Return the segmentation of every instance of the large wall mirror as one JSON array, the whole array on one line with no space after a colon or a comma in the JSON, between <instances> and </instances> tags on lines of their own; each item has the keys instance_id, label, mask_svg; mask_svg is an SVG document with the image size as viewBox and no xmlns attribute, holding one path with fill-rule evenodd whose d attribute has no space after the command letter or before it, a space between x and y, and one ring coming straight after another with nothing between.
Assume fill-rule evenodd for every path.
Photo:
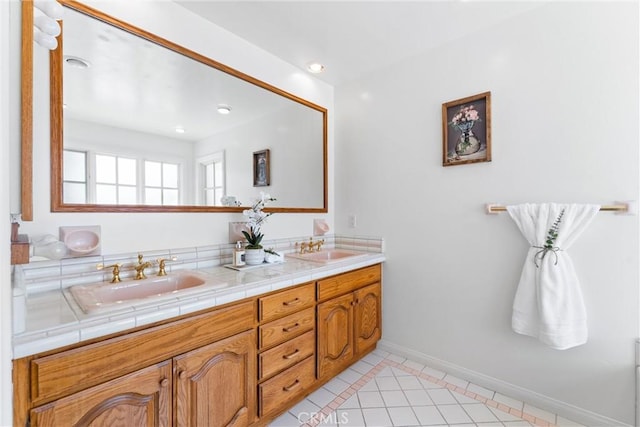
<instances>
[{"instance_id":1,"label":"large wall mirror","mask_svg":"<svg viewBox=\"0 0 640 427\"><path fill-rule=\"evenodd\" d=\"M327 212L327 110L203 56L74 1L64 0L65 12L59 46L50 56L51 102L52 210L59 212L194 212L198 211L227 212L242 210L262 191L278 198L270 210L285 212Z\"/></svg>"}]
</instances>

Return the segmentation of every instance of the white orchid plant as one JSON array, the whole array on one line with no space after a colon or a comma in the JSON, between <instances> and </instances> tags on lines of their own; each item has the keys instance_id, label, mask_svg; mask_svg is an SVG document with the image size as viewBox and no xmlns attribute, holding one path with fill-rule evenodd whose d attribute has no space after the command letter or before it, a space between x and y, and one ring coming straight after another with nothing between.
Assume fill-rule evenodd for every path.
<instances>
[{"instance_id":1,"label":"white orchid plant","mask_svg":"<svg viewBox=\"0 0 640 427\"><path fill-rule=\"evenodd\" d=\"M247 226L250 231L242 231L248 243L245 249L263 249L261 242L265 234L261 233L261 227L267 219L274 212L266 213L263 210L266 204L276 200L276 199L261 191L260 198L255 201L251 208L243 211L243 215L247 217Z\"/></svg>"}]
</instances>

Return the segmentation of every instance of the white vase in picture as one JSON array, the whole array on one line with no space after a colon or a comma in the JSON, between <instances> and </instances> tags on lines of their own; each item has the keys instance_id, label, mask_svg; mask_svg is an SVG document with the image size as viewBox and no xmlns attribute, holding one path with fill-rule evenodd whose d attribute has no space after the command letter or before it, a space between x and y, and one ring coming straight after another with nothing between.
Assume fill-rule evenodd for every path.
<instances>
[{"instance_id":1,"label":"white vase in picture","mask_svg":"<svg viewBox=\"0 0 640 427\"><path fill-rule=\"evenodd\" d=\"M245 263L248 265L258 265L264 263L265 254L263 248L257 249L249 249L245 248Z\"/></svg>"}]
</instances>

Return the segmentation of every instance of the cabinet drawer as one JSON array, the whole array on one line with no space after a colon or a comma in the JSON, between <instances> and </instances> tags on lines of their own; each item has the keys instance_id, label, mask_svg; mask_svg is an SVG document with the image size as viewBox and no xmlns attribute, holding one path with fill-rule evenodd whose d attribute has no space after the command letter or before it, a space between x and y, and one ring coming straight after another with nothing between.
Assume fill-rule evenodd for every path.
<instances>
[{"instance_id":1,"label":"cabinet drawer","mask_svg":"<svg viewBox=\"0 0 640 427\"><path fill-rule=\"evenodd\" d=\"M260 417L285 406L292 400L304 393L308 389L313 386L315 380L314 357L310 357L288 369L282 373L263 383L258 387L259 399Z\"/></svg>"},{"instance_id":2,"label":"cabinet drawer","mask_svg":"<svg viewBox=\"0 0 640 427\"><path fill-rule=\"evenodd\" d=\"M295 312L308 307L315 303L315 286L313 282L308 284L259 299L259 321L269 321Z\"/></svg>"},{"instance_id":3,"label":"cabinet drawer","mask_svg":"<svg viewBox=\"0 0 640 427\"><path fill-rule=\"evenodd\" d=\"M315 344L315 335L313 331L309 331L298 337L279 345L278 346L259 355L259 380L266 378L304 359L309 356L314 354Z\"/></svg>"},{"instance_id":4,"label":"cabinet drawer","mask_svg":"<svg viewBox=\"0 0 640 427\"><path fill-rule=\"evenodd\" d=\"M352 291L366 285L381 281L381 265L378 264L373 266L367 267L354 271L323 279L318 281L318 300L323 301Z\"/></svg>"},{"instance_id":5,"label":"cabinet drawer","mask_svg":"<svg viewBox=\"0 0 640 427\"><path fill-rule=\"evenodd\" d=\"M260 348L266 348L278 344L309 330L314 329L315 319L315 311L313 306L309 308L280 319L270 322L259 327L259 338Z\"/></svg>"}]
</instances>

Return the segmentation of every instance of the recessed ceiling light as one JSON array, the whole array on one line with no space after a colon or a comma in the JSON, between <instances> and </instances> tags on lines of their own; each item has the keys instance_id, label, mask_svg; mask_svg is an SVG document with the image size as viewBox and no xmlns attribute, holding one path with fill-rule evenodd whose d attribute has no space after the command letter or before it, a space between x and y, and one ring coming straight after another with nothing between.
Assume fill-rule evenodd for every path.
<instances>
[{"instance_id":1,"label":"recessed ceiling light","mask_svg":"<svg viewBox=\"0 0 640 427\"><path fill-rule=\"evenodd\" d=\"M325 68L323 64L316 62L312 62L307 65L307 70L312 73L318 74L323 72Z\"/></svg>"},{"instance_id":2,"label":"recessed ceiling light","mask_svg":"<svg viewBox=\"0 0 640 427\"><path fill-rule=\"evenodd\" d=\"M230 113L232 109L231 106L224 104L219 104L217 107L218 114L219 113L225 115Z\"/></svg>"},{"instance_id":3,"label":"recessed ceiling light","mask_svg":"<svg viewBox=\"0 0 640 427\"><path fill-rule=\"evenodd\" d=\"M87 61L81 58L72 56L65 56L64 59L65 63L72 67L77 68L85 69L90 67L90 63Z\"/></svg>"},{"instance_id":4,"label":"recessed ceiling light","mask_svg":"<svg viewBox=\"0 0 640 427\"><path fill-rule=\"evenodd\" d=\"M181 133L179 134L185 133L185 129L181 126L179 125L175 127L175 132L177 133Z\"/></svg>"}]
</instances>

